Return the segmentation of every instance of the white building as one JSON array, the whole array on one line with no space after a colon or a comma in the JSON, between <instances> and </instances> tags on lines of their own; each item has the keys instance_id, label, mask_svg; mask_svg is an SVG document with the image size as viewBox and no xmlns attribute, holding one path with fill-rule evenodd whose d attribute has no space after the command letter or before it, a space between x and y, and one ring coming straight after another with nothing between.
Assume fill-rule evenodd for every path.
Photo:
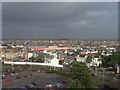
<instances>
[{"instance_id":1,"label":"white building","mask_svg":"<svg viewBox=\"0 0 120 90\"><path fill-rule=\"evenodd\" d=\"M81 62L85 62L86 61L86 57L79 57L79 54L76 58L75 56L76 60L76 61Z\"/></svg>"},{"instance_id":2,"label":"white building","mask_svg":"<svg viewBox=\"0 0 120 90\"><path fill-rule=\"evenodd\" d=\"M5 46L0 45L0 49L3 48L8 48Z\"/></svg>"},{"instance_id":3,"label":"white building","mask_svg":"<svg viewBox=\"0 0 120 90\"><path fill-rule=\"evenodd\" d=\"M28 58L31 58L33 55L33 53L28 53Z\"/></svg>"},{"instance_id":4,"label":"white building","mask_svg":"<svg viewBox=\"0 0 120 90\"><path fill-rule=\"evenodd\" d=\"M55 65L59 65L59 60L57 58L57 54L54 54L54 58L52 60L51 58L50 64Z\"/></svg>"},{"instance_id":5,"label":"white building","mask_svg":"<svg viewBox=\"0 0 120 90\"><path fill-rule=\"evenodd\" d=\"M55 56L50 62L50 64L55 65L59 65L59 61Z\"/></svg>"},{"instance_id":6,"label":"white building","mask_svg":"<svg viewBox=\"0 0 120 90\"><path fill-rule=\"evenodd\" d=\"M98 51L91 51L92 54L98 53Z\"/></svg>"},{"instance_id":7,"label":"white building","mask_svg":"<svg viewBox=\"0 0 120 90\"><path fill-rule=\"evenodd\" d=\"M100 58L93 58L91 62L87 64L89 65L87 66L98 66L103 62L98 59Z\"/></svg>"}]
</instances>

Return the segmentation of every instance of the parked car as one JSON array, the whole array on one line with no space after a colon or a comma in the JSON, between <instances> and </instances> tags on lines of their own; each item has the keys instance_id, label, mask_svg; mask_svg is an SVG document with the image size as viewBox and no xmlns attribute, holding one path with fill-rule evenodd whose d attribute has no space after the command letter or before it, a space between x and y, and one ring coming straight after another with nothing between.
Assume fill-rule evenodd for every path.
<instances>
[{"instance_id":1,"label":"parked car","mask_svg":"<svg viewBox=\"0 0 120 90\"><path fill-rule=\"evenodd\" d=\"M61 79L61 83L66 84L64 83L68 83L68 81L63 79L62 81Z\"/></svg>"},{"instance_id":2,"label":"parked car","mask_svg":"<svg viewBox=\"0 0 120 90\"><path fill-rule=\"evenodd\" d=\"M3 73L2 78L3 79L5 79L5 75Z\"/></svg>"},{"instance_id":3,"label":"parked car","mask_svg":"<svg viewBox=\"0 0 120 90\"><path fill-rule=\"evenodd\" d=\"M34 86L36 86L38 84L34 82L30 83Z\"/></svg>"},{"instance_id":4,"label":"parked car","mask_svg":"<svg viewBox=\"0 0 120 90\"><path fill-rule=\"evenodd\" d=\"M54 85L50 84L48 84L47 83L46 88L54 88Z\"/></svg>"},{"instance_id":5,"label":"parked car","mask_svg":"<svg viewBox=\"0 0 120 90\"><path fill-rule=\"evenodd\" d=\"M60 82L56 82L55 85L55 87L61 87L62 85L62 83Z\"/></svg>"},{"instance_id":6,"label":"parked car","mask_svg":"<svg viewBox=\"0 0 120 90\"><path fill-rule=\"evenodd\" d=\"M21 77L20 76L16 76L15 78L20 79Z\"/></svg>"},{"instance_id":7,"label":"parked car","mask_svg":"<svg viewBox=\"0 0 120 90\"><path fill-rule=\"evenodd\" d=\"M29 85L25 85L25 86L27 89L35 87L31 84L27 84Z\"/></svg>"}]
</instances>

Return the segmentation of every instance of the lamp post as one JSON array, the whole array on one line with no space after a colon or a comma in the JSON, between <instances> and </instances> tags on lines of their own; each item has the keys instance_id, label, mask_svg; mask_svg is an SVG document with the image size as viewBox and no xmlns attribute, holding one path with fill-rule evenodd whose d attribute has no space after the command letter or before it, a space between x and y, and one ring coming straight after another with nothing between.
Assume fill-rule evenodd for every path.
<instances>
[{"instance_id":1,"label":"lamp post","mask_svg":"<svg viewBox=\"0 0 120 90\"><path fill-rule=\"evenodd\" d=\"M31 73L32 71L32 59L31 61Z\"/></svg>"},{"instance_id":2,"label":"lamp post","mask_svg":"<svg viewBox=\"0 0 120 90\"><path fill-rule=\"evenodd\" d=\"M118 64L116 64L116 71L117 69L116 73L119 74L120 68Z\"/></svg>"}]
</instances>

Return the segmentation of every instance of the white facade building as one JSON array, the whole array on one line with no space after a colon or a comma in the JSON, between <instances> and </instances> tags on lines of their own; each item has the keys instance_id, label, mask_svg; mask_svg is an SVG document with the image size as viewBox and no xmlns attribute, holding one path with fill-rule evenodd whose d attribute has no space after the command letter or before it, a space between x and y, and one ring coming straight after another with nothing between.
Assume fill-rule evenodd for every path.
<instances>
[{"instance_id":1,"label":"white facade building","mask_svg":"<svg viewBox=\"0 0 120 90\"><path fill-rule=\"evenodd\" d=\"M99 52L97 51L91 51L92 54L97 53Z\"/></svg>"},{"instance_id":2,"label":"white facade building","mask_svg":"<svg viewBox=\"0 0 120 90\"><path fill-rule=\"evenodd\" d=\"M87 66L98 66L103 62L98 59L100 58L93 58L91 62L87 64L89 65Z\"/></svg>"},{"instance_id":3,"label":"white facade building","mask_svg":"<svg viewBox=\"0 0 120 90\"><path fill-rule=\"evenodd\" d=\"M55 65L59 65L59 60L57 58L57 54L54 54L54 58L52 60L51 58L50 64Z\"/></svg>"},{"instance_id":4,"label":"white facade building","mask_svg":"<svg viewBox=\"0 0 120 90\"><path fill-rule=\"evenodd\" d=\"M79 57L79 54L76 58L76 61L81 62L85 62L86 61L86 57Z\"/></svg>"},{"instance_id":5,"label":"white facade building","mask_svg":"<svg viewBox=\"0 0 120 90\"><path fill-rule=\"evenodd\" d=\"M31 58L33 55L33 53L28 53L28 58Z\"/></svg>"},{"instance_id":6,"label":"white facade building","mask_svg":"<svg viewBox=\"0 0 120 90\"><path fill-rule=\"evenodd\" d=\"M50 64L55 65L59 65L59 61L55 56L50 62Z\"/></svg>"}]
</instances>

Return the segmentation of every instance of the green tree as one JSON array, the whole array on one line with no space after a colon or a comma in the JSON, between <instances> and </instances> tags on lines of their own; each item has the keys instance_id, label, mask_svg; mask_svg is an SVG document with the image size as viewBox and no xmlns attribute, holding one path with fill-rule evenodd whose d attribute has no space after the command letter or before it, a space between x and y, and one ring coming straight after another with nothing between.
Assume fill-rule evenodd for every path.
<instances>
[{"instance_id":1,"label":"green tree","mask_svg":"<svg viewBox=\"0 0 120 90\"><path fill-rule=\"evenodd\" d=\"M114 65L119 64L120 66L120 53L113 53L111 57L110 55L111 63Z\"/></svg>"},{"instance_id":2,"label":"green tree","mask_svg":"<svg viewBox=\"0 0 120 90\"><path fill-rule=\"evenodd\" d=\"M112 55L103 57L103 61L102 59L103 63L103 66L106 67L115 67L116 64L120 65L120 53L118 52L114 53Z\"/></svg>"},{"instance_id":3,"label":"green tree","mask_svg":"<svg viewBox=\"0 0 120 90\"><path fill-rule=\"evenodd\" d=\"M36 62L44 63L44 55L43 54L39 54L36 59Z\"/></svg>"},{"instance_id":4,"label":"green tree","mask_svg":"<svg viewBox=\"0 0 120 90\"><path fill-rule=\"evenodd\" d=\"M90 63L92 61L92 57L88 56L86 60L87 63Z\"/></svg>"},{"instance_id":5,"label":"green tree","mask_svg":"<svg viewBox=\"0 0 120 90\"><path fill-rule=\"evenodd\" d=\"M33 61L37 59L36 58L32 56L33 57L29 58L30 63L31 62L35 62Z\"/></svg>"},{"instance_id":6,"label":"green tree","mask_svg":"<svg viewBox=\"0 0 120 90\"><path fill-rule=\"evenodd\" d=\"M63 65L64 61L62 60L60 60L59 63L61 65Z\"/></svg>"},{"instance_id":7,"label":"green tree","mask_svg":"<svg viewBox=\"0 0 120 90\"><path fill-rule=\"evenodd\" d=\"M79 87L83 88L81 87L87 88L91 88L92 86L90 78L90 76L88 68L86 64L82 62L79 62L73 61L71 65L70 72L71 78L75 80L79 80L81 86Z\"/></svg>"},{"instance_id":8,"label":"green tree","mask_svg":"<svg viewBox=\"0 0 120 90\"><path fill-rule=\"evenodd\" d=\"M74 51L72 54L72 56L76 56L80 54L80 50L76 50L78 51Z\"/></svg>"}]
</instances>

